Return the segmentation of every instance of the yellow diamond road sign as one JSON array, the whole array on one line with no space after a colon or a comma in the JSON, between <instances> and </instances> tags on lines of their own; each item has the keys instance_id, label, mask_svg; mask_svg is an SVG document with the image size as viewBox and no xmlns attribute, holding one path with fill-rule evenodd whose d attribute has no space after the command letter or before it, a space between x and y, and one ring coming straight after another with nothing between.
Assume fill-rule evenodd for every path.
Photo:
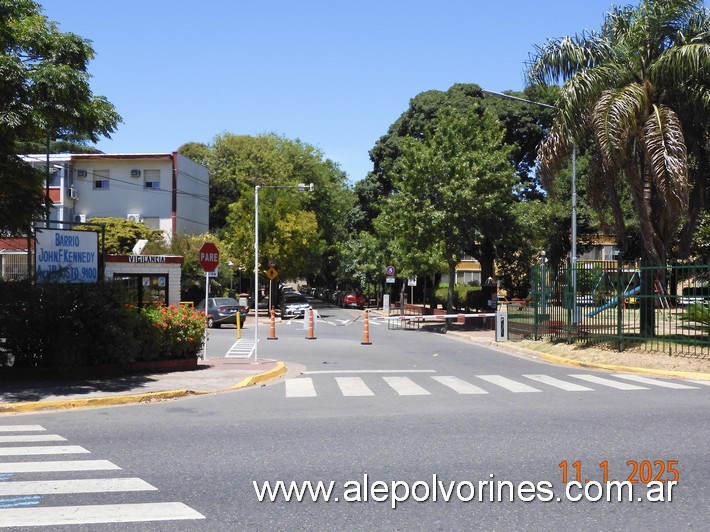
<instances>
[{"instance_id":1,"label":"yellow diamond road sign","mask_svg":"<svg viewBox=\"0 0 710 532\"><path fill-rule=\"evenodd\" d=\"M278 272L275 267L271 266L267 271L266 269L266 274L269 279L272 280L276 279L278 276Z\"/></svg>"}]
</instances>

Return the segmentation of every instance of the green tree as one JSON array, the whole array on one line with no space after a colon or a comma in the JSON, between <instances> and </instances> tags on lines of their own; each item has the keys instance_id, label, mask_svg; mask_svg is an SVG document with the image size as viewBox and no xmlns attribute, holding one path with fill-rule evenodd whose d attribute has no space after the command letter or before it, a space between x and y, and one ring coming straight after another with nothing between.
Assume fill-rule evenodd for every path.
<instances>
[{"instance_id":1,"label":"green tree","mask_svg":"<svg viewBox=\"0 0 710 532\"><path fill-rule=\"evenodd\" d=\"M184 234L174 235L170 242L163 240L149 243L146 247L146 252L153 254L166 254L183 256L183 263L181 269L181 300L198 302L205 298L205 274L199 262L199 250L207 242L214 243L220 252L220 262L218 268L218 276L210 279L210 293L214 296L227 295L229 287L233 280L234 271L227 265L231 261L235 268L247 266L239 262L238 258L231 254L228 245L214 234L207 233L200 235L190 235Z\"/></svg>"},{"instance_id":2,"label":"green tree","mask_svg":"<svg viewBox=\"0 0 710 532\"><path fill-rule=\"evenodd\" d=\"M138 240L145 239L149 241L145 251L150 252L150 246L159 245L163 239L163 232L160 230L154 230L147 227L144 223L130 221L123 218L99 217L95 217L88 220L89 224L95 224L99 226L103 226L105 234L105 251L109 254L127 254L131 253ZM88 231L96 231L97 227L90 225L78 226L77 229ZM99 233L99 249L102 249L101 237L101 233Z\"/></svg>"},{"instance_id":3,"label":"green tree","mask_svg":"<svg viewBox=\"0 0 710 532\"><path fill-rule=\"evenodd\" d=\"M276 262L282 278L306 277L313 283L318 277L322 283L337 269L338 256L338 243L347 238L344 220L351 209L352 195L344 173L331 161L324 158L322 152L308 144L271 134L253 137L224 133L215 137L211 144L188 143L179 148L182 153L206 165L210 171L210 228L228 245L230 254L238 259L235 263L252 265L254 244L254 187L258 184L262 186L260 197L260 270L265 270L269 261ZM314 183L314 192L300 194L295 191L277 188L295 186L299 183ZM303 246L299 255L297 246Z\"/></svg>"},{"instance_id":4,"label":"green tree","mask_svg":"<svg viewBox=\"0 0 710 532\"><path fill-rule=\"evenodd\" d=\"M659 267L665 262L669 248L678 236L678 228L684 225L691 233L703 208L708 179L708 127L710 116L710 17L701 0L641 0L638 6L613 7L607 15L601 31L551 40L537 49L528 74L533 83L564 82L552 131L539 150L540 170L547 179L552 179L574 143L582 144L589 134L594 136L608 200L616 214L617 234L623 241L625 230L622 224L619 179L626 180L638 222L645 261L648 266ZM642 334L654 334L653 298L643 307ZM650 276L642 282L649 290L653 280ZM690 196L698 198L689 210Z\"/></svg>"},{"instance_id":5,"label":"green tree","mask_svg":"<svg viewBox=\"0 0 710 532\"><path fill-rule=\"evenodd\" d=\"M17 142L60 139L97 141L101 136L107 136L114 131L121 118L105 97L93 95L89 86L88 64L95 54L88 40L72 33L63 33L41 13L41 6L32 0L0 0L0 77L3 81L0 87L0 229L14 233L25 232L42 211L42 186L44 175L33 171L16 156Z\"/></svg>"},{"instance_id":6,"label":"green tree","mask_svg":"<svg viewBox=\"0 0 710 532\"><path fill-rule=\"evenodd\" d=\"M393 193L386 202L381 217L377 223L387 228L387 232L408 245L401 245L403 262L413 265L422 260L428 269L438 262L446 262L450 280L455 279L455 267L464 255L470 252L475 242L487 241L495 247L506 227L507 217L514 200L512 190L516 179L509 158L509 149L503 145L504 132L499 122L491 112L478 108L465 113L442 112L436 131L426 130L420 139L403 139L399 147L401 151L397 161ZM452 311L454 286L452 281L449 286L447 307Z\"/></svg>"}]
</instances>

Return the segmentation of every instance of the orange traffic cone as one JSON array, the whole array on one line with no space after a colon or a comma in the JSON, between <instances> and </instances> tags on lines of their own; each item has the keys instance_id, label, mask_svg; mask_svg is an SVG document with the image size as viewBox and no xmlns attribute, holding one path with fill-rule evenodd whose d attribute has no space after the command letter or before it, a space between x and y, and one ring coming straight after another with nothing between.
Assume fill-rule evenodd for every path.
<instances>
[{"instance_id":1,"label":"orange traffic cone","mask_svg":"<svg viewBox=\"0 0 710 532\"><path fill-rule=\"evenodd\" d=\"M278 338L276 337L275 328L275 310L273 309L271 310L270 327L270 332L268 337L267 340L277 340Z\"/></svg>"},{"instance_id":2,"label":"orange traffic cone","mask_svg":"<svg viewBox=\"0 0 710 532\"><path fill-rule=\"evenodd\" d=\"M316 338L314 332L314 323L313 310L311 307L308 311L308 335L305 339L311 340L315 340Z\"/></svg>"},{"instance_id":3,"label":"orange traffic cone","mask_svg":"<svg viewBox=\"0 0 710 532\"><path fill-rule=\"evenodd\" d=\"M364 337L362 342L360 343L363 345L372 345L369 338L369 310L365 310L364 327Z\"/></svg>"}]
</instances>

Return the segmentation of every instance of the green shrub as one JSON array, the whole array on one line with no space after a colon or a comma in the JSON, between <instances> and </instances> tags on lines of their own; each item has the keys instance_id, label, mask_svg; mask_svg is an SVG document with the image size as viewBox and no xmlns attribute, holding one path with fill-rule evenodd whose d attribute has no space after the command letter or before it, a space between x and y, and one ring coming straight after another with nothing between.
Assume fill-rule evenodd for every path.
<instances>
[{"instance_id":1,"label":"green shrub","mask_svg":"<svg viewBox=\"0 0 710 532\"><path fill-rule=\"evenodd\" d=\"M13 368L66 368L113 364L123 364L139 360L196 357L201 347L204 333L204 318L193 310L171 309L161 313L159 309L139 310L128 304L128 294L120 283L107 281L94 284L47 284L35 285L28 282L0 282L0 336L5 357L13 360ZM160 314L162 321L154 319L153 311Z\"/></svg>"},{"instance_id":2,"label":"green shrub","mask_svg":"<svg viewBox=\"0 0 710 532\"><path fill-rule=\"evenodd\" d=\"M455 310L466 311L483 309L485 305L482 296L481 286L455 285L454 289L453 304ZM448 290L448 285L441 283L435 292L435 297L436 303L444 308L447 306Z\"/></svg>"},{"instance_id":3,"label":"green shrub","mask_svg":"<svg viewBox=\"0 0 710 532\"><path fill-rule=\"evenodd\" d=\"M681 320L690 321L700 324L702 328L710 330L710 306L699 302L690 305L686 308L681 317Z\"/></svg>"}]
</instances>

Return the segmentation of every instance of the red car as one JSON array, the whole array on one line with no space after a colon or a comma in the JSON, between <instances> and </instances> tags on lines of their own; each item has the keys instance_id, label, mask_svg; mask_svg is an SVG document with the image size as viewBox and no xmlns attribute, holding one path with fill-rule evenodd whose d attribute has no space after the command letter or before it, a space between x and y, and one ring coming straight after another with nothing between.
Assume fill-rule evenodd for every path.
<instances>
[{"instance_id":1,"label":"red car","mask_svg":"<svg viewBox=\"0 0 710 532\"><path fill-rule=\"evenodd\" d=\"M353 308L364 309L365 305L365 301L364 297L360 295L353 292L348 292L343 296L341 304L342 308Z\"/></svg>"}]
</instances>

